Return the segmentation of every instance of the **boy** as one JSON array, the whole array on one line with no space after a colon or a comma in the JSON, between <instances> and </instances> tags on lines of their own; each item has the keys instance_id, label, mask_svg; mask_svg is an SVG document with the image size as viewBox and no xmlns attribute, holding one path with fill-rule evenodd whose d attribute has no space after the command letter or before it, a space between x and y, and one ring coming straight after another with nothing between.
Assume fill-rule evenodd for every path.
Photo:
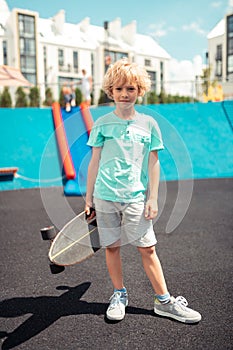
<instances>
[{"instance_id":1,"label":"boy","mask_svg":"<svg viewBox=\"0 0 233 350\"><path fill-rule=\"evenodd\" d=\"M143 266L155 293L154 312L159 315L169 317L185 323L195 323L201 321L201 314L187 307L187 302L183 297L173 298L168 292L162 268L155 250L156 239L154 234L152 221L158 213L158 194L160 167L158 157L158 151L163 149L163 145L160 130L155 120L150 116L138 113L134 108L137 98L150 89L151 83L149 76L144 68L134 63L129 63L126 59L122 59L109 68L104 78L104 90L109 97L114 100L116 107L114 111L99 118L94 125L88 143L92 148L92 156L88 170L87 189L85 210L90 219L96 213L90 209L95 206L101 246L105 247L107 267L114 289L106 315L109 320L122 320L125 315L125 309L128 304L128 298L127 291L124 285L120 252L120 245L128 243L136 246L141 255Z\"/></svg>"}]
</instances>

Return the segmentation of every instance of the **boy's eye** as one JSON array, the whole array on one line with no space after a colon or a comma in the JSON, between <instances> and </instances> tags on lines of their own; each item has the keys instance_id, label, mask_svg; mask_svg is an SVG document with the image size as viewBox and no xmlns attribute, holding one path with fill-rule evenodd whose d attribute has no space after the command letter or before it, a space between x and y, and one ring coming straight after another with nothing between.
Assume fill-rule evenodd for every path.
<instances>
[{"instance_id":1,"label":"boy's eye","mask_svg":"<svg viewBox=\"0 0 233 350\"><path fill-rule=\"evenodd\" d=\"M133 92L137 89L134 87L127 87L126 90L130 92ZM115 90L118 91L122 91L123 88L119 87L116 87Z\"/></svg>"}]
</instances>

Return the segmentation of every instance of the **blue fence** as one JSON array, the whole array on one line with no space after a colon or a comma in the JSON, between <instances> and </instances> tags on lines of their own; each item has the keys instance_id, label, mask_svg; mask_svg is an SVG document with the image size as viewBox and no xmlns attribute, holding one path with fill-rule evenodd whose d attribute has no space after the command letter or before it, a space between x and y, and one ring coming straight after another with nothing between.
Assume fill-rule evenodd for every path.
<instances>
[{"instance_id":1,"label":"blue fence","mask_svg":"<svg viewBox=\"0 0 233 350\"><path fill-rule=\"evenodd\" d=\"M233 177L233 131L230 123L232 119L233 101L226 102L212 103L169 104L164 105L136 106L139 112L152 115L157 121L161 129L166 150L160 152L161 180L172 180L197 178ZM15 167L19 169L16 176L13 180L0 176L0 190L8 190L26 188L54 186L63 186L64 179L57 146L51 109L47 108L40 109L34 108L10 109L0 108L0 128L1 132L0 145L0 168ZM113 109L113 107L90 108L94 120Z\"/></svg>"}]
</instances>

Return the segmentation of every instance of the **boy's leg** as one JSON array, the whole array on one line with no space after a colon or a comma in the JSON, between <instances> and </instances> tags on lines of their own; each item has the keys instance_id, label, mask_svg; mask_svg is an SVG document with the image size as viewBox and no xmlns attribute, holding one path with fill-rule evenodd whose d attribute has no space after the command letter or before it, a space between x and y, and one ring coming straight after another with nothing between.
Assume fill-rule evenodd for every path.
<instances>
[{"instance_id":1,"label":"boy's leg","mask_svg":"<svg viewBox=\"0 0 233 350\"><path fill-rule=\"evenodd\" d=\"M101 247L105 247L106 263L111 280L114 288L114 292L110 299L110 304L107 310L106 314L108 319L113 320L122 320L125 315L125 309L128 304L128 297L126 289L123 284L123 279L122 266L120 252L121 223L121 216L119 210L115 204L109 201L103 201L99 199L95 198L95 206L99 231Z\"/></svg>"},{"instance_id":2,"label":"boy's leg","mask_svg":"<svg viewBox=\"0 0 233 350\"><path fill-rule=\"evenodd\" d=\"M154 246L150 247L138 247L138 249L141 255L144 269L150 281L155 292L155 294L160 295L164 295L168 293L168 292L163 272L160 261L156 253L155 248Z\"/></svg>"},{"instance_id":3,"label":"boy's leg","mask_svg":"<svg viewBox=\"0 0 233 350\"><path fill-rule=\"evenodd\" d=\"M106 253L106 263L110 277L112 281L114 288L119 290L123 288L124 287L123 282L122 264L121 260L120 251L120 243L119 241L114 244L106 248L105 255Z\"/></svg>"},{"instance_id":4,"label":"boy's leg","mask_svg":"<svg viewBox=\"0 0 233 350\"><path fill-rule=\"evenodd\" d=\"M120 251L120 240L111 246L106 248L106 262L110 277L112 281L114 288L114 293L110 299L110 304L107 310L106 314L108 319L111 320L119 321L123 319L125 315L125 309L128 304L128 298L127 291L123 284L122 264L121 260Z\"/></svg>"},{"instance_id":5,"label":"boy's leg","mask_svg":"<svg viewBox=\"0 0 233 350\"><path fill-rule=\"evenodd\" d=\"M154 312L159 315L172 318L184 323L196 323L200 321L201 317L200 313L187 307L188 304L186 299L183 297L176 297L178 298L171 297L167 290L166 284L161 265L157 255L155 251L155 247L143 248L137 247L141 254L144 268L147 275L152 285L156 295L155 299L154 308Z\"/></svg>"}]
</instances>

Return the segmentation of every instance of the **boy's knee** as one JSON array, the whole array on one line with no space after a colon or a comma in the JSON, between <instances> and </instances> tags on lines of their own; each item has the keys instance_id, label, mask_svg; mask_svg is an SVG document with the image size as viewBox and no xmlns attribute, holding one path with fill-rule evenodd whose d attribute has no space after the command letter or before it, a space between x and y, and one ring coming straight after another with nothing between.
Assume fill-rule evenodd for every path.
<instances>
[{"instance_id":1,"label":"boy's knee","mask_svg":"<svg viewBox=\"0 0 233 350\"><path fill-rule=\"evenodd\" d=\"M142 256L150 256L156 254L155 250L155 246L150 246L152 247L138 247L138 250Z\"/></svg>"},{"instance_id":2,"label":"boy's knee","mask_svg":"<svg viewBox=\"0 0 233 350\"><path fill-rule=\"evenodd\" d=\"M118 254L120 251L120 247L118 246L113 246L115 245L106 247L106 253L113 254Z\"/></svg>"}]
</instances>

